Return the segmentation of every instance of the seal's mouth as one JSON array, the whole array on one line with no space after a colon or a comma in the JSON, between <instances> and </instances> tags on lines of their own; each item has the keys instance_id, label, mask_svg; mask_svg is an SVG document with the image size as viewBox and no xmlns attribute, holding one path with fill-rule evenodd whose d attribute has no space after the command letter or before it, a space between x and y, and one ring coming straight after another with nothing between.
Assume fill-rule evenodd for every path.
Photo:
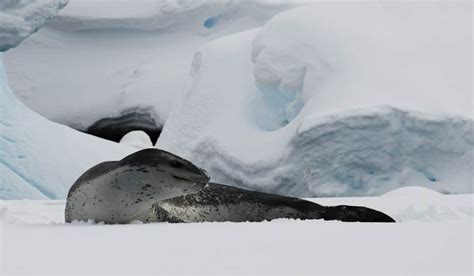
<instances>
[{"instance_id":1,"label":"seal's mouth","mask_svg":"<svg viewBox=\"0 0 474 276\"><path fill-rule=\"evenodd\" d=\"M171 175L174 179L199 183L206 183L210 181L210 178L206 170L199 170L199 173L197 174L187 172L185 173L179 172L175 172L171 173Z\"/></svg>"}]
</instances>

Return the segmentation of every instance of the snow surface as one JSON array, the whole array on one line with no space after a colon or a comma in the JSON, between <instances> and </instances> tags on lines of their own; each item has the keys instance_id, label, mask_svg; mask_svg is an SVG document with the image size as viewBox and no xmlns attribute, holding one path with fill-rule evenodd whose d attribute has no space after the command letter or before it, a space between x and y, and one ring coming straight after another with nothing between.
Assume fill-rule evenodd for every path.
<instances>
[{"instance_id":1,"label":"snow surface","mask_svg":"<svg viewBox=\"0 0 474 276\"><path fill-rule=\"evenodd\" d=\"M90 167L104 161L120 159L138 149L122 145L82 133L65 126L52 122L31 111L18 100L10 89L5 75L0 52L0 114L2 115L0 123L0 199L18 199L25 198L30 199L65 198L70 187L77 178Z\"/></svg>"},{"instance_id":2,"label":"snow surface","mask_svg":"<svg viewBox=\"0 0 474 276\"><path fill-rule=\"evenodd\" d=\"M123 136L119 143L135 147L141 149L143 149L153 147L153 144L148 134L143 131L132 131Z\"/></svg>"},{"instance_id":3,"label":"snow surface","mask_svg":"<svg viewBox=\"0 0 474 276\"><path fill-rule=\"evenodd\" d=\"M16 46L29 36L30 34L35 32L49 19L56 15L59 9L63 8L67 4L68 0L2 0L0 3L0 53Z\"/></svg>"},{"instance_id":4,"label":"snow surface","mask_svg":"<svg viewBox=\"0 0 474 276\"><path fill-rule=\"evenodd\" d=\"M71 0L67 6L50 22L18 47L5 54L5 66L13 90L28 107L51 120L83 130L99 119L110 117L116 117L129 110L140 110L148 112L160 127L164 124L175 100L182 94L194 52L203 44L223 36L263 25L272 16L280 11L302 4L283 1L163 1L137 0L132 1L118 0Z\"/></svg>"},{"instance_id":5,"label":"snow surface","mask_svg":"<svg viewBox=\"0 0 474 276\"><path fill-rule=\"evenodd\" d=\"M20 273L73 275L116 274L138 275L175 274L246 274L313 275L317 274L370 275L473 275L473 205L474 195L444 195L419 187L406 187L378 197L338 198L311 199L316 202L329 205L344 204L358 204L378 209L394 217L399 222L394 224L349 223L314 221L282 220L259 223L202 223L176 224L162 223L122 225L105 225L90 223L64 224L64 200L30 201L0 201L0 229L2 236L2 275Z\"/></svg>"},{"instance_id":6,"label":"snow surface","mask_svg":"<svg viewBox=\"0 0 474 276\"><path fill-rule=\"evenodd\" d=\"M73 182L86 170L97 163L108 160L119 159L135 151L136 149L107 141L75 131L68 127L51 122L30 110L17 99L9 87L2 60L2 55L0 51L0 195L0 199L18 199L25 198L29 199L64 198ZM0 15L0 49L5 50L18 44L31 32L36 31L47 19L52 17L67 1L8 1L0 3L1 10Z\"/></svg>"},{"instance_id":7,"label":"snow surface","mask_svg":"<svg viewBox=\"0 0 474 276\"><path fill-rule=\"evenodd\" d=\"M414 185L428 187L444 193L471 193L474 146L472 107L472 35L470 27L472 12L471 3L412 3L320 3L283 12L273 17L261 28L230 35L207 44L196 53L191 68L191 79L186 92L170 115L156 146L188 159L210 172L212 181L268 192L308 197L327 196L379 195L399 187Z\"/></svg>"},{"instance_id":8,"label":"snow surface","mask_svg":"<svg viewBox=\"0 0 474 276\"><path fill-rule=\"evenodd\" d=\"M263 28L227 35L261 25L273 15L298 4L273 2L154 2L96 1L74 0L68 9L43 30L6 54L11 77L22 100L34 102L49 112L48 117L79 128L85 128L96 119L113 116L131 108L151 109L163 123L174 101L178 103L164 129L157 146L189 159L209 171L214 181L262 191L301 196L333 196L378 195L402 186L415 185L429 187L444 193L472 193L473 150L472 91L472 35L469 26L472 11L470 3L321 3L280 13L271 19ZM136 149L105 142L51 123L28 110L14 97L2 72L2 116L1 163L3 198L63 198L74 180L87 168L101 161L118 159ZM191 53L201 44L223 36L201 48L194 56L191 66L191 78L185 94L181 94ZM9 1L7 13L29 17L30 13L12 9L9 5L22 2ZM32 15L32 22L44 22ZM44 70L45 65L58 71ZM52 13L42 12L46 19Z\"/></svg>"}]
</instances>

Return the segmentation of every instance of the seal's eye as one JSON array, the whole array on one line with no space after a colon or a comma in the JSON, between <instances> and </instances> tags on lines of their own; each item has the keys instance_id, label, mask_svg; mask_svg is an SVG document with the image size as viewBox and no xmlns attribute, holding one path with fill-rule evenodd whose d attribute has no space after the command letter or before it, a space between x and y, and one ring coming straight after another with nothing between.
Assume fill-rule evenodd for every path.
<instances>
[{"instance_id":1,"label":"seal's eye","mask_svg":"<svg viewBox=\"0 0 474 276\"><path fill-rule=\"evenodd\" d=\"M184 164L178 161L174 160L175 161L172 161L170 165L172 166L170 167L177 168L183 168L184 166Z\"/></svg>"}]
</instances>

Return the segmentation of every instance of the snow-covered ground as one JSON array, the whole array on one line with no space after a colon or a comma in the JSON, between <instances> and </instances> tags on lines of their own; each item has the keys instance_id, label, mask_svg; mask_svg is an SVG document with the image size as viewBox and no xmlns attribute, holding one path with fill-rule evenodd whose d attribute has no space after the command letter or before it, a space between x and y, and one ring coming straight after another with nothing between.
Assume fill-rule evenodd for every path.
<instances>
[{"instance_id":1,"label":"snow-covered ground","mask_svg":"<svg viewBox=\"0 0 474 276\"><path fill-rule=\"evenodd\" d=\"M399 222L394 224L371 224L313 221L279 220L261 223L211 223L177 224L162 223L122 225L106 225L87 223L64 224L64 200L32 201L0 201L0 214L2 242L2 275L20 273L40 275L44 274L73 275L81 274L150 275L179 273L193 275L211 273L222 275L231 274L260 274L264 273L290 275L308 274L379 275L401 274L406 275L473 275L473 205L474 195L443 195L420 187L407 187L376 197L340 198L328 198L312 199L316 202L329 205L344 204L364 205L383 211L395 218Z\"/></svg>"}]
</instances>

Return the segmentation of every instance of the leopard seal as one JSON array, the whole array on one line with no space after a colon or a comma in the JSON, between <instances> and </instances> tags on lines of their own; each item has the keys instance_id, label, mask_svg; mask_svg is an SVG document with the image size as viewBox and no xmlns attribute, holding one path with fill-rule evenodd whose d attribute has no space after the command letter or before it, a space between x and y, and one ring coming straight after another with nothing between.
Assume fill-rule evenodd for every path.
<instances>
[{"instance_id":1,"label":"leopard seal","mask_svg":"<svg viewBox=\"0 0 474 276\"><path fill-rule=\"evenodd\" d=\"M144 222L216 222L225 221L240 222L249 221L256 222L280 218L337 220L352 222L395 222L392 218L381 212L364 207L348 206L323 206L306 200L248 190L210 182L208 174L190 162L171 153L154 148L149 148L134 153L119 161L110 161L101 163L88 170L76 180L70 189L66 200L65 218L66 222L90 220L113 224L118 223L128 223L138 220Z\"/></svg>"}]
</instances>

